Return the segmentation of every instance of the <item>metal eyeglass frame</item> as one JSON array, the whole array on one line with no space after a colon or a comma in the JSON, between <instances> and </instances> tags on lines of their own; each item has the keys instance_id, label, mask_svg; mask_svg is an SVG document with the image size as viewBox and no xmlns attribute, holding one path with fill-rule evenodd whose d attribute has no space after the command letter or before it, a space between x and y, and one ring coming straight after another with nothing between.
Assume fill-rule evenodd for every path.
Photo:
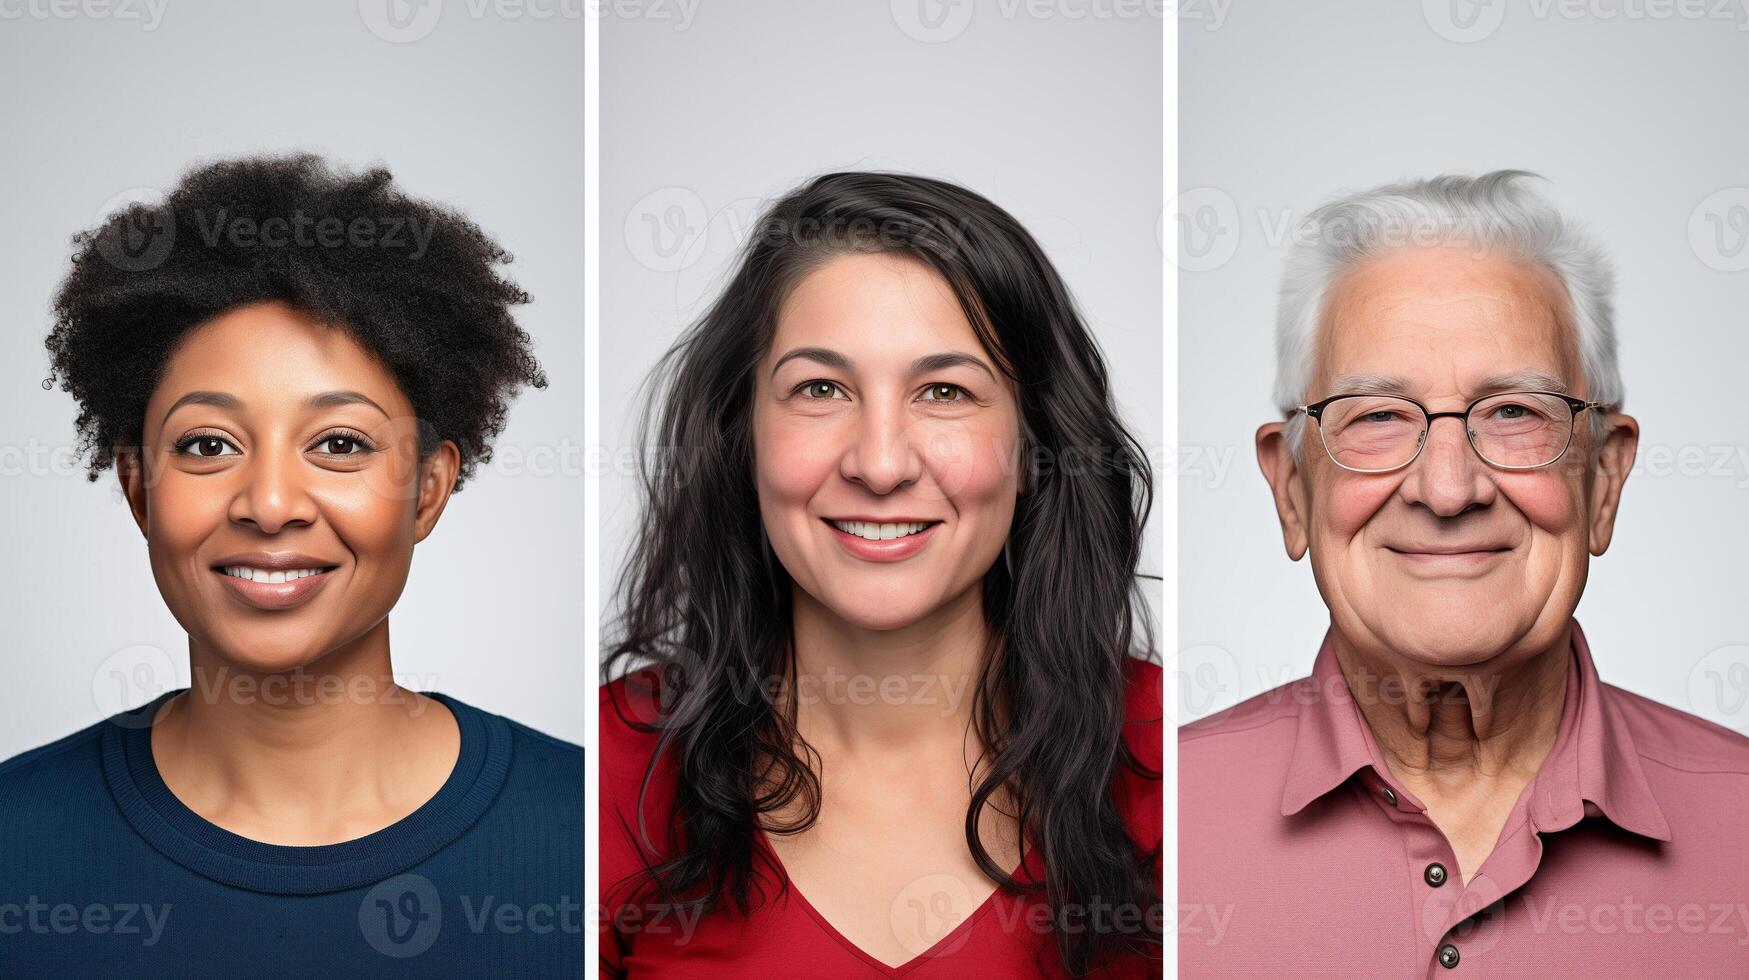
<instances>
[{"instance_id":1,"label":"metal eyeglass frame","mask_svg":"<svg viewBox=\"0 0 1749 980\"><path fill-rule=\"evenodd\" d=\"M1295 407L1294 413L1303 412L1318 425L1320 445L1333 464L1352 472L1374 474L1393 472L1411 465L1424 449L1434 421L1440 418L1451 417L1460 419L1473 452L1486 463L1499 469L1514 471L1538 469L1557 463L1570 448L1577 419L1584 410L1609 407L1605 403L1585 400L1558 392L1531 390L1514 390L1487 394L1474 400L1461 412L1432 412L1417 400L1404 395L1381 393L1350 393L1334 395L1315 403ZM1426 423L1414 454L1406 461L1396 466L1382 469L1359 469L1342 464L1324 441L1320 415L1329 404L1343 399L1363 397L1393 397L1414 404L1424 415ZM1474 443L1474 431L1468 426L1468 416L1478 404L1491 399L1513 394L1533 394L1558 398L1566 402L1571 410L1568 435L1560 453L1546 462L1527 466L1514 466L1497 463L1487 458Z\"/></svg>"}]
</instances>

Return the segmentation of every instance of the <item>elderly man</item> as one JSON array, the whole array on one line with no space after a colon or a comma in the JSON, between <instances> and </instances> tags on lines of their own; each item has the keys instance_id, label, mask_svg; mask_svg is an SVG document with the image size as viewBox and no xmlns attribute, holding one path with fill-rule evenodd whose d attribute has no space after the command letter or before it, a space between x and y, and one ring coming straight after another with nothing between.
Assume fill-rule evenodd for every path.
<instances>
[{"instance_id":1,"label":"elderly man","mask_svg":"<svg viewBox=\"0 0 1749 980\"><path fill-rule=\"evenodd\" d=\"M1287 264L1278 320L1278 399L1285 418L1260 427L1255 443L1291 559L1307 554L1331 619L1309 676L1180 729L1180 967L1184 976L1749 977L1749 738L1601 682L1575 613L1592 556L1607 549L1639 431L1621 410L1607 260L1524 182L1531 175L1510 171L1391 185L1334 202L1314 213Z\"/></svg>"}]
</instances>

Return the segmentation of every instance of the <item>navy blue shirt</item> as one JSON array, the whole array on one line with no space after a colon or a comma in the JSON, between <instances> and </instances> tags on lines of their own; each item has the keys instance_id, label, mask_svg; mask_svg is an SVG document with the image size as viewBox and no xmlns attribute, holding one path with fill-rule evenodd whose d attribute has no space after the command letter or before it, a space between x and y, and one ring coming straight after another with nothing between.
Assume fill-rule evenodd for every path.
<instances>
[{"instance_id":1,"label":"navy blue shirt","mask_svg":"<svg viewBox=\"0 0 1749 980\"><path fill-rule=\"evenodd\" d=\"M171 693L0 764L0 977L583 977L583 760L581 748L440 694L430 693L454 714L461 734L458 764L435 796L399 822L355 841L308 847L264 844L231 833L195 814L167 789L151 756L150 721Z\"/></svg>"}]
</instances>

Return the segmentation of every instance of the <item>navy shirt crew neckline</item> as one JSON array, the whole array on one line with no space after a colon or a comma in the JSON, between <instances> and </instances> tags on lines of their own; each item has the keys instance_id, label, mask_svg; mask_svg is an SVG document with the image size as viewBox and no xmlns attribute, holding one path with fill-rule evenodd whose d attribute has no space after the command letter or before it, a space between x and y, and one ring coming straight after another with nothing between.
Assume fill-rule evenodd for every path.
<instances>
[{"instance_id":1,"label":"navy shirt crew neckline","mask_svg":"<svg viewBox=\"0 0 1749 980\"><path fill-rule=\"evenodd\" d=\"M151 721L162 703L187 689L171 690L142 706L118 715L102 728L102 765L110 791L128 823L153 848L185 868L220 883L267 894L309 895L348 890L377 882L419 864L461 836L485 814L504 785L511 765L511 734L506 720L435 692L422 692L450 708L460 730L460 751L456 765L438 792L408 816L362 838L328 845L302 846L267 844L229 832L198 815L173 795L163 780L150 750Z\"/></svg>"}]
</instances>

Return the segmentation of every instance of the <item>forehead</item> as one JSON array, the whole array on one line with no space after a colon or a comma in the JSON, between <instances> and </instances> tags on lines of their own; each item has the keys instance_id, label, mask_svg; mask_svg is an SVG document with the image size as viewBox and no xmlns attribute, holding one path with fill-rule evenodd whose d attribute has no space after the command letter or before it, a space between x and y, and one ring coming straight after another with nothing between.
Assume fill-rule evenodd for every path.
<instances>
[{"instance_id":1,"label":"forehead","mask_svg":"<svg viewBox=\"0 0 1749 980\"><path fill-rule=\"evenodd\" d=\"M388 409L392 400L409 408L391 373L346 330L319 321L281 302L265 302L236 307L192 328L179 341L152 396L151 405L166 403L191 390L215 390L241 394L251 411L274 404L281 398L301 402L309 393L348 388L365 394Z\"/></svg>"},{"instance_id":2,"label":"forehead","mask_svg":"<svg viewBox=\"0 0 1749 980\"><path fill-rule=\"evenodd\" d=\"M1350 374L1374 374L1403 378L1413 394L1461 396L1472 392L1484 378L1520 372L1540 372L1564 379L1576 393L1582 386L1564 292L1552 272L1508 254L1452 247L1402 249L1371 258L1347 272L1330 292L1318 345L1318 365L1309 398L1321 397L1336 378Z\"/></svg>"},{"instance_id":3,"label":"forehead","mask_svg":"<svg viewBox=\"0 0 1749 980\"><path fill-rule=\"evenodd\" d=\"M923 261L900 253L855 253L834 257L802 277L779 308L772 349L775 354L798 345L827 346L861 359L877 359L882 353L909 358L915 350L957 349L973 353L981 349L977 336L946 279Z\"/></svg>"}]
</instances>

